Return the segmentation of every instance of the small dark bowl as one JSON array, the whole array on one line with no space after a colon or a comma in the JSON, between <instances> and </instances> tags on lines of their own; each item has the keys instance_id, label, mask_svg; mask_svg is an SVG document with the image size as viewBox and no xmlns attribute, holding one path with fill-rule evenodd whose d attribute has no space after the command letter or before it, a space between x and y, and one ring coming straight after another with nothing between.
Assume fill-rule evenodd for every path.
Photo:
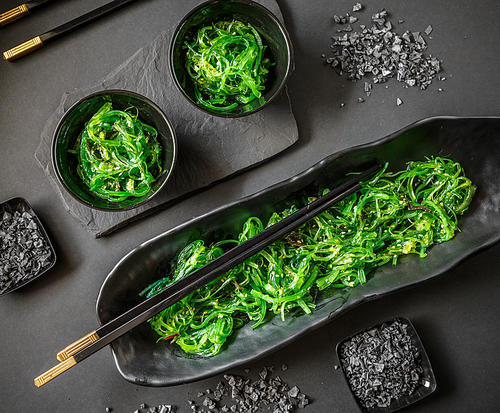
<instances>
[{"instance_id":1,"label":"small dark bowl","mask_svg":"<svg viewBox=\"0 0 500 413\"><path fill-rule=\"evenodd\" d=\"M363 413L390 413L405 407L418 401L434 392L436 388L436 382L432 367L423 345L413 325L407 318L402 317L398 317L390 321L376 325L366 330L361 331L343 340L337 345L336 350L345 379L353 396L356 401L359 408ZM407 327L406 332L409 336L412 344L417 350L419 355L417 359L422 370L419 383L416 387L413 393L405 395L396 400L392 400L388 407L376 407L368 408L362 404L360 400L355 394L349 382L344 364L342 362L343 358L341 352L342 346L347 342L358 336L367 333L372 330L379 330L384 324L389 325L396 321Z\"/></svg>"},{"instance_id":2,"label":"small dark bowl","mask_svg":"<svg viewBox=\"0 0 500 413\"><path fill-rule=\"evenodd\" d=\"M20 197L16 197L2 203L0 203L0 223L3 218L4 213L6 212L12 215L17 212L21 214L25 212L30 214L37 228L31 230L37 231L39 236L42 238L45 248L50 251L50 257L47 258L45 267L44 265L37 271L32 274L27 278L19 282L13 284L5 290L0 289L0 296L4 295L20 288L37 278L53 267L56 261L56 254L49 238L43 226L28 201Z\"/></svg>"},{"instance_id":3,"label":"small dark bowl","mask_svg":"<svg viewBox=\"0 0 500 413\"><path fill-rule=\"evenodd\" d=\"M293 53L291 41L285 28L275 15L259 4L249 0L211 0L200 5L194 9L182 19L173 34L170 50L170 65L174 81L176 85L189 102L206 113L223 117L238 117L252 114L270 104L280 93L293 69ZM245 24L250 23L260 34L267 48L266 52L274 66L271 66L269 76L265 85L266 89L261 97L247 104L240 104L236 108L225 111L214 111L198 103L194 94L193 83L186 72L185 65L186 50L184 48L185 39L192 39L200 27L222 20L238 20Z\"/></svg>"},{"instance_id":4,"label":"small dark bowl","mask_svg":"<svg viewBox=\"0 0 500 413\"><path fill-rule=\"evenodd\" d=\"M145 97L133 92L120 90L108 90L92 94L82 99L76 103L68 110L60 121L55 132L52 145L52 161L57 178L65 190L75 199L88 207L103 211L122 211L135 208L147 202L161 190L171 175L175 164L177 153L177 146L175 132L169 120L158 106ZM158 136L162 149L162 174L153 184L150 192L141 197L132 197L120 202L112 202L99 197L92 193L82 181L76 172L77 162L77 157L67 152L73 147L75 142L87 122L101 107L106 102L112 102L114 109L124 110L131 106L136 107L139 111L139 119L155 128L158 132Z\"/></svg>"}]
</instances>

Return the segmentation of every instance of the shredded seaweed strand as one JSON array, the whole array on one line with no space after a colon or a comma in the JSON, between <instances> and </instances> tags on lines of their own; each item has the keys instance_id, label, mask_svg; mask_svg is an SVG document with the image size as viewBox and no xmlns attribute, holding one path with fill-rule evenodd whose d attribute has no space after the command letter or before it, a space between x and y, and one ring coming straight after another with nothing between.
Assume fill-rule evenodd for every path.
<instances>
[{"instance_id":1,"label":"shredded seaweed strand","mask_svg":"<svg viewBox=\"0 0 500 413\"><path fill-rule=\"evenodd\" d=\"M186 69L194 84L194 92L197 102L204 107L216 111L226 111L234 108L241 104L246 104L262 96L271 64L270 59L265 56L266 47L263 43L260 35L253 25L234 20L232 21L220 21L200 29L192 42L185 42L184 46L186 50Z\"/></svg>"}]
</instances>

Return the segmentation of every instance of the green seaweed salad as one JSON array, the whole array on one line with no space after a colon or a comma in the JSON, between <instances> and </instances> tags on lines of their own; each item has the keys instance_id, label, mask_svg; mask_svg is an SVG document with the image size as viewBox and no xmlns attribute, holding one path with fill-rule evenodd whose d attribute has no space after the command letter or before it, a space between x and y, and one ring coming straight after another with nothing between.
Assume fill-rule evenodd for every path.
<instances>
[{"instance_id":1,"label":"green seaweed salad","mask_svg":"<svg viewBox=\"0 0 500 413\"><path fill-rule=\"evenodd\" d=\"M132 107L122 110L112 109L112 103L106 102L91 118L86 124L70 152L78 157L77 173L89 190L101 198L114 202L119 202L131 197L140 197L148 194L154 182L158 179L162 172L161 159L161 146L158 141L158 134L155 128L144 123L138 117L138 108Z\"/></svg>"},{"instance_id":2,"label":"green seaweed salad","mask_svg":"<svg viewBox=\"0 0 500 413\"><path fill-rule=\"evenodd\" d=\"M433 158L425 161L409 162L406 170L393 173L388 171L388 164L370 180L362 183L362 189L310 220L305 224L220 277L150 319L151 326L160 335L160 339L171 339L187 353L212 356L220 352L226 340L233 332L251 320L255 329L261 325L269 311L280 315L284 319L287 312L298 307L308 314L315 309L315 299L319 291L327 289L351 288L367 282L367 273L387 263L396 264L400 256L413 253L425 258L429 246L450 240L458 229L456 218L467 210L477 188L465 175L460 164L446 158ZM202 240L196 240L185 247L178 255L172 274L149 286L141 295L151 296L221 255L227 247L243 242L263 230L264 225L259 218L251 217L245 223L237 239L229 239L206 246ZM298 209L294 206L273 214L266 226L275 224Z\"/></svg>"},{"instance_id":3,"label":"green seaweed salad","mask_svg":"<svg viewBox=\"0 0 500 413\"><path fill-rule=\"evenodd\" d=\"M232 21L221 21L200 28L192 42L183 42L187 50L185 63L187 72L193 81L194 87L194 93L198 104L215 111L231 110L241 104L246 104L261 96L265 86L271 64L270 59L264 56L266 48L258 31L251 25L236 20Z\"/></svg>"}]
</instances>

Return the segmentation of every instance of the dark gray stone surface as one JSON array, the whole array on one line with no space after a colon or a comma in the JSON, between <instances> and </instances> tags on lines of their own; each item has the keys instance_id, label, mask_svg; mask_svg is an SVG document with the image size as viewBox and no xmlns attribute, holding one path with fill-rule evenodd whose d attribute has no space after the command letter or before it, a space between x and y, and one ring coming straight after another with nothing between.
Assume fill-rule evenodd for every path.
<instances>
[{"instance_id":1,"label":"dark gray stone surface","mask_svg":"<svg viewBox=\"0 0 500 413\"><path fill-rule=\"evenodd\" d=\"M395 79L374 86L370 97L365 96L364 81L353 83L325 63L321 55L330 53L331 36L337 34L333 16L350 12L357 1L277 0L295 48L295 70L287 85L300 140L264 163L97 240L67 210L34 156L46 123L57 110L63 96L98 83L128 59L178 22L199 0L140 0L120 11L12 63L0 61L0 201L22 195L30 202L52 240L59 260L51 270L19 290L0 297L0 411L99 413L110 407L115 413L132 413L142 405L176 404L178 413L192 412L187 400L203 401L197 395L215 387L222 377L166 388L150 388L126 382L117 370L110 350L105 348L41 388L34 387L33 379L56 364L56 352L98 327L94 303L107 273L133 248L182 223L300 173L328 155L381 138L425 117L441 115L470 116L499 115L500 9L494 0L415 1L383 0L366 1L353 28L358 31L360 23L369 24L372 14L386 8L397 32L433 30L428 41L428 52L442 61L444 81L434 81L425 91L406 87ZM500 309L498 304L500 244L469 259L438 279L361 305L292 344L256 362L227 373L256 379L263 366L272 366L289 385L298 387L310 400L303 413L358 413L338 365L334 346L345 337L399 315L408 317L416 327L436 373L437 389L432 395L405 409L404 413L494 413L498 412ZM14 23L0 28L0 48L1 52L101 5L109 0L60 1ZM19 0L1 0L0 12L19 5ZM279 372L283 363L289 368Z\"/></svg>"}]
</instances>

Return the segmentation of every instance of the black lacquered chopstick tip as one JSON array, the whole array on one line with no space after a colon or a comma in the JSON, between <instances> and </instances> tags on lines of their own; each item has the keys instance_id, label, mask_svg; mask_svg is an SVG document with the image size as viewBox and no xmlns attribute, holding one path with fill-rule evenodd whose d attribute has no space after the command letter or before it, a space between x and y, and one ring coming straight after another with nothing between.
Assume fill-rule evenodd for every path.
<instances>
[{"instance_id":1,"label":"black lacquered chopstick tip","mask_svg":"<svg viewBox=\"0 0 500 413\"><path fill-rule=\"evenodd\" d=\"M118 10L138 0L114 0L110 2L70 21L59 26L40 35L44 43L47 44L65 36L81 28Z\"/></svg>"},{"instance_id":2,"label":"black lacquered chopstick tip","mask_svg":"<svg viewBox=\"0 0 500 413\"><path fill-rule=\"evenodd\" d=\"M58 0L32 0L28 2L27 1L26 6L31 14L32 13L44 7L56 2Z\"/></svg>"}]
</instances>

